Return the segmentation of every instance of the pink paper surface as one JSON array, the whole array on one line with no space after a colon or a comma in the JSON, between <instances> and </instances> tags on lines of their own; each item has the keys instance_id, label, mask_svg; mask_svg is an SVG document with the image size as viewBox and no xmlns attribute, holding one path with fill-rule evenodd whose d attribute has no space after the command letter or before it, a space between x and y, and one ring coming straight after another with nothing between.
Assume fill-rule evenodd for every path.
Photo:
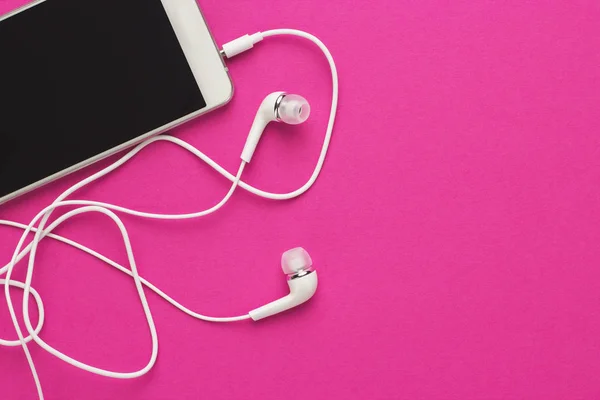
<instances>
[{"instance_id":1,"label":"pink paper surface","mask_svg":"<svg viewBox=\"0 0 600 400\"><path fill-rule=\"evenodd\" d=\"M339 115L330 153L322 175L312 190L299 199L276 204L239 191L224 209L206 219L182 222L147 221L125 216L141 275L193 309L209 315L238 315L287 293L279 262L282 251L300 245L310 251L320 275L320 289L311 303L270 320L219 325L193 320L149 293L161 345L156 368L138 380L120 381L92 375L65 364L34 345L30 346L47 399L592 399L600 398L600 4L595 1L530 2L458 1L200 1L218 43L255 31L282 27L304 29L317 35L329 46L338 64L341 82ZM244 179L269 191L287 191L301 186L310 175L322 143L330 101L329 71L317 48L299 39L279 38L264 41L253 51L228 62L237 91L231 104L174 131L233 172L257 106L267 93L281 89L302 94L312 102L313 119L302 127L270 126ZM43 296L48 317L41 337L71 356L103 368L128 372L145 366L150 353L150 339L132 281L101 262L56 242L42 243L33 285ZM229 183L184 151L162 142L147 149L125 167L79 193L76 198L103 200L146 211L183 212L205 209L223 196ZM96 215L71 220L58 233L80 241L124 264L126 260L120 236L111 221ZM0 348L0 399L35 399L35 388L21 348ZM105 162L0 207L0 218L26 222L64 189L101 167ZM9 259L20 232L3 226L0 230L0 256L3 264ZM0 299L0 337L16 339L2 295ZM0 0L0 13L22 4L23 0Z\"/></svg>"}]
</instances>

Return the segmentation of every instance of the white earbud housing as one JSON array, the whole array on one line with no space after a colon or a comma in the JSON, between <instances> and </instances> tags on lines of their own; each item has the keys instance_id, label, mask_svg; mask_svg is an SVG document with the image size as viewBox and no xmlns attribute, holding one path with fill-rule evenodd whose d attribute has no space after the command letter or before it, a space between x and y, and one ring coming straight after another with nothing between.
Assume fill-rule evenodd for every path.
<instances>
[{"instance_id":1,"label":"white earbud housing","mask_svg":"<svg viewBox=\"0 0 600 400\"><path fill-rule=\"evenodd\" d=\"M242 160L249 164L266 127L269 123L275 121L293 125L297 125L303 123L309 118L311 109L307 100L301 96L282 92L274 92L265 97L259 108L251 128L241 156Z\"/></svg>"},{"instance_id":2,"label":"white earbud housing","mask_svg":"<svg viewBox=\"0 0 600 400\"><path fill-rule=\"evenodd\" d=\"M312 267L312 261L310 255L302 248L295 248L284 253L282 257L282 268L288 279L288 285L290 290L290 294L282 298L249 312L250 317L255 321L283 312L304 303L314 296L318 286L318 280L317 273Z\"/></svg>"}]
</instances>

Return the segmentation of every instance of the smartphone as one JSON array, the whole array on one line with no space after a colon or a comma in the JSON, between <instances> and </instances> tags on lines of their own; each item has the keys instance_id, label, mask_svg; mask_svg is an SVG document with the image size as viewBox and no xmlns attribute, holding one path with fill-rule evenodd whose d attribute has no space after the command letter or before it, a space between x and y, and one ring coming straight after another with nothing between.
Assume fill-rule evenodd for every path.
<instances>
[{"instance_id":1,"label":"smartphone","mask_svg":"<svg viewBox=\"0 0 600 400\"><path fill-rule=\"evenodd\" d=\"M0 18L0 203L4 202L176 126L227 103L232 96L233 88L229 74L204 18L195 0L37 0Z\"/></svg>"}]
</instances>

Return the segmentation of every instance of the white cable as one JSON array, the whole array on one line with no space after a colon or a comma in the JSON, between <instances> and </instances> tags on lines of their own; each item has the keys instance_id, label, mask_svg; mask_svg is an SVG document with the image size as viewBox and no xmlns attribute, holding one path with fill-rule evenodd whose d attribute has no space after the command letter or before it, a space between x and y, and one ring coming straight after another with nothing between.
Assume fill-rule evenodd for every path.
<instances>
[{"instance_id":1,"label":"white cable","mask_svg":"<svg viewBox=\"0 0 600 400\"><path fill-rule=\"evenodd\" d=\"M0 276L6 274L5 278L0 280L0 284L4 284L9 311L19 340L8 340L0 339L0 346L22 346L29 364L36 386L39 398L43 400L43 393L37 372L27 344L32 340L45 350L71 365L93 373L113 378L128 379L138 377L148 372L156 361L158 350L158 340L151 312L142 285L146 286L175 307L194 318L214 322L230 322L249 319L249 315L224 318L208 317L189 310L139 275L126 228L114 211L145 218L160 219L185 219L202 217L218 210L229 200L238 186L247 191L263 198L275 200L284 200L296 197L307 191L315 182L322 168L329 146L332 134L337 110L338 94L338 81L337 70L332 55L323 43L314 36L302 31L287 29L278 29L252 35L255 44L265 37L281 35L290 35L302 37L311 41L319 47L327 59L331 68L333 89L331 112L322 148L316 166L309 180L297 190L287 193L273 193L261 190L240 180L246 163L241 164L237 175L232 174L190 144L171 136L163 135L151 138L137 146L116 162L74 185L63 193L49 206L38 213L28 225L0 220L0 225L10 226L24 230L10 262L0 270ZM116 372L97 368L74 359L48 345L38 335L43 326L45 314L41 297L31 286L35 263L35 256L39 242L47 236L77 248L101 260L133 278L152 338L152 353L146 366L135 372ZM233 183L230 190L218 204L206 210L184 214L161 214L138 211L107 203L79 200L64 200L79 189L117 169L148 145L158 141L166 141L176 144L195 155ZM131 271L91 249L71 240L52 233L63 222L78 215L91 212L101 213L112 219L121 232L128 257ZM23 317L28 334L26 338L20 329L10 293L10 286L23 289ZM17 262L23 258L29 253L26 281L22 283L11 279L12 272ZM81 206L61 216L46 228L46 224L54 210L64 206ZM38 309L39 318L36 328L32 326L28 306L30 295L35 299ZM34 232L35 236L31 243L23 248L24 242L30 232Z\"/></svg>"},{"instance_id":2,"label":"white cable","mask_svg":"<svg viewBox=\"0 0 600 400\"><path fill-rule=\"evenodd\" d=\"M35 262L37 247L44 231L44 219L42 219L31 247L26 280L24 285L23 306L22 310L25 324L30 336L38 345L51 354L64 361L78 368L100 375L113 378L124 379L136 378L145 374L152 368L156 361L158 353L158 338L149 306L141 283L127 231L124 225L117 215L108 209L96 206L79 207L63 215L55 221L53 225L58 226L65 221L77 215L92 212L98 212L106 215L112 219L119 228L124 241L133 279L146 317L152 340L152 354L146 366L135 372L116 372L95 367L72 358L49 345L39 337L31 324L28 305ZM28 234L37 220L42 216L46 217L52 210L65 205L75 205L78 201L55 202L38 213L26 228L15 250L4 281L6 297L10 315L21 345L27 357L40 399L44 398L37 372L18 322L9 290L12 285L11 275L21 248ZM245 165L242 161L240 168L229 192L217 205L202 213L206 215L219 209L228 201L238 184Z\"/></svg>"},{"instance_id":3,"label":"white cable","mask_svg":"<svg viewBox=\"0 0 600 400\"><path fill-rule=\"evenodd\" d=\"M140 277L141 283L159 296L178 309L188 315L194 318L210 322L232 322L245 320L251 317L246 315L235 317L210 317L199 314L189 309L165 293L146 279ZM59 235L52 233L46 233L44 236L66 244L78 249L100 260L131 277L133 276L132 272L109 258L79 243ZM30 287L31 292L38 306L39 321L35 331L39 333L43 325L44 317L44 311L42 299L34 288ZM18 228L22 230L26 230L28 226L24 224L4 220L0 220L0 225ZM2 342L0 339L0 346L20 346L19 340ZM24 283L12 280L10 285L24 289ZM58 226L54 223L46 229L46 232L52 231ZM38 228L32 228L30 232L37 232ZM31 336L25 339L28 342L32 340ZM4 284L5 280L0 280L0 284Z\"/></svg>"}]
</instances>

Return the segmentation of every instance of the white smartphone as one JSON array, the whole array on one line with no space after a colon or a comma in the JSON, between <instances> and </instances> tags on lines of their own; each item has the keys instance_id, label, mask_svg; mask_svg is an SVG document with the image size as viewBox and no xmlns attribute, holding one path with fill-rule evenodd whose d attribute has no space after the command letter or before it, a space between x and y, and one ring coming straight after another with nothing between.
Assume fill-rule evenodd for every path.
<instances>
[{"instance_id":1,"label":"white smartphone","mask_svg":"<svg viewBox=\"0 0 600 400\"><path fill-rule=\"evenodd\" d=\"M232 96L233 88L229 74L200 10L195 0L38 0L0 18L0 203L4 202L128 147L227 103Z\"/></svg>"}]
</instances>

